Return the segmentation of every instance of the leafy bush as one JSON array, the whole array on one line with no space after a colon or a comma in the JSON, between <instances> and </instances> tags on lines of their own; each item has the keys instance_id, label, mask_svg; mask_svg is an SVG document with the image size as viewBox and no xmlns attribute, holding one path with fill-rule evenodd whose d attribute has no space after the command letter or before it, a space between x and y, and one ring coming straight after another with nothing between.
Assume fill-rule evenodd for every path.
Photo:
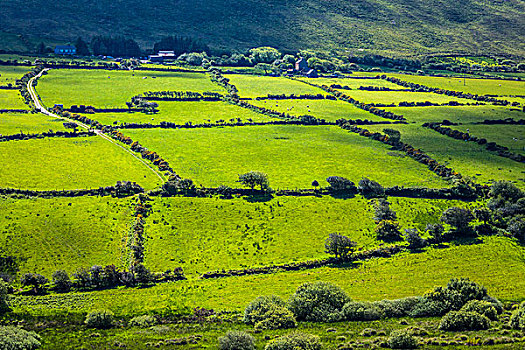
<instances>
[{"instance_id":1,"label":"leafy bush","mask_svg":"<svg viewBox=\"0 0 525 350\"><path fill-rule=\"evenodd\" d=\"M111 311L105 310L96 310L89 313L86 317L84 322L88 328L92 328L103 329L107 329L112 327L114 322L114 315Z\"/></svg>"},{"instance_id":2,"label":"leafy bush","mask_svg":"<svg viewBox=\"0 0 525 350\"><path fill-rule=\"evenodd\" d=\"M353 241L349 238L345 236L334 233L330 233L328 237L325 242L325 251L326 253L335 255L336 258L346 260L352 253L356 247L357 243Z\"/></svg>"},{"instance_id":3,"label":"leafy bush","mask_svg":"<svg viewBox=\"0 0 525 350\"><path fill-rule=\"evenodd\" d=\"M408 297L394 300L386 300L378 301L373 304L378 307L387 318L394 318L407 316L414 308L420 301L421 297Z\"/></svg>"},{"instance_id":4,"label":"leafy bush","mask_svg":"<svg viewBox=\"0 0 525 350\"><path fill-rule=\"evenodd\" d=\"M391 333L387 341L388 346L393 349L414 349L418 347L418 342L416 338L407 330L396 330Z\"/></svg>"},{"instance_id":5,"label":"leafy bush","mask_svg":"<svg viewBox=\"0 0 525 350\"><path fill-rule=\"evenodd\" d=\"M370 198L379 197L383 197L385 193L385 191L382 185L375 181L371 180L367 178L364 178L359 181L358 185L358 189L361 194L365 197Z\"/></svg>"},{"instance_id":6,"label":"leafy bush","mask_svg":"<svg viewBox=\"0 0 525 350\"><path fill-rule=\"evenodd\" d=\"M384 317L384 313L378 306L373 303L363 302L349 302L344 305L342 311L342 316L344 320L349 321L369 321L378 320Z\"/></svg>"},{"instance_id":7,"label":"leafy bush","mask_svg":"<svg viewBox=\"0 0 525 350\"><path fill-rule=\"evenodd\" d=\"M296 291L290 298L288 302L289 309L292 311L298 320L331 322L338 321L341 317L340 313L344 305L352 300L339 286L324 282L308 282L298 287Z\"/></svg>"},{"instance_id":8,"label":"leafy bush","mask_svg":"<svg viewBox=\"0 0 525 350\"><path fill-rule=\"evenodd\" d=\"M498 313L496 309L493 304L487 301L479 300L471 300L462 307L460 311L469 312L475 312L485 316L491 320L494 321L498 319Z\"/></svg>"},{"instance_id":9,"label":"leafy bush","mask_svg":"<svg viewBox=\"0 0 525 350\"><path fill-rule=\"evenodd\" d=\"M219 346L219 350L255 350L255 341L254 337L247 333L243 331L229 331L223 336L218 338Z\"/></svg>"},{"instance_id":10,"label":"leafy bush","mask_svg":"<svg viewBox=\"0 0 525 350\"><path fill-rule=\"evenodd\" d=\"M525 241L525 221L523 218L515 217L510 220L508 225L507 230L512 236L522 241Z\"/></svg>"},{"instance_id":11,"label":"leafy bush","mask_svg":"<svg viewBox=\"0 0 525 350\"><path fill-rule=\"evenodd\" d=\"M32 287L34 292L37 293L42 292L44 288L44 285L48 283L48 279L41 275L40 274L26 273L21 278L21 285L24 286L28 286Z\"/></svg>"},{"instance_id":12,"label":"leafy bush","mask_svg":"<svg viewBox=\"0 0 525 350\"><path fill-rule=\"evenodd\" d=\"M439 327L440 330L453 331L483 330L490 328L490 321L487 317L476 312L456 311L449 311L441 320Z\"/></svg>"},{"instance_id":13,"label":"leafy bush","mask_svg":"<svg viewBox=\"0 0 525 350\"><path fill-rule=\"evenodd\" d=\"M251 171L244 174L239 175L239 180L237 181L244 185L249 187L253 190L256 186L260 186L260 190L266 191L270 189L269 185L268 176L264 173L257 171Z\"/></svg>"},{"instance_id":14,"label":"leafy bush","mask_svg":"<svg viewBox=\"0 0 525 350\"><path fill-rule=\"evenodd\" d=\"M374 205L374 210L375 212L374 219L376 222L380 222L386 220L391 220L393 221L397 219L397 215L395 211L390 208L390 204L386 199L380 198L382 199L377 200Z\"/></svg>"},{"instance_id":15,"label":"leafy bush","mask_svg":"<svg viewBox=\"0 0 525 350\"><path fill-rule=\"evenodd\" d=\"M473 282L466 278L461 278L457 279L451 279L448 283L446 287L439 287L424 296L427 298L442 303L446 310L460 310L469 300L482 300L488 296L485 288Z\"/></svg>"},{"instance_id":16,"label":"leafy bush","mask_svg":"<svg viewBox=\"0 0 525 350\"><path fill-rule=\"evenodd\" d=\"M330 186L330 189L335 191L348 190L355 190L356 188L355 184L351 181L345 178L337 176L331 176L326 179Z\"/></svg>"},{"instance_id":17,"label":"leafy bush","mask_svg":"<svg viewBox=\"0 0 525 350\"><path fill-rule=\"evenodd\" d=\"M424 247L427 245L427 241L423 238L422 238L417 230L417 229L412 228L410 229L405 229L405 233L404 237L407 243L409 243L409 248L412 249L419 249Z\"/></svg>"},{"instance_id":18,"label":"leafy bush","mask_svg":"<svg viewBox=\"0 0 525 350\"><path fill-rule=\"evenodd\" d=\"M66 271L62 270L58 270L53 273L52 278L52 286L55 291L62 292L66 292L70 291L72 284L68 275Z\"/></svg>"},{"instance_id":19,"label":"leafy bush","mask_svg":"<svg viewBox=\"0 0 525 350\"><path fill-rule=\"evenodd\" d=\"M157 318L153 316L149 315L144 315L140 316L137 316L133 318L129 321L129 326L134 327L147 328L153 326L158 323L157 322Z\"/></svg>"},{"instance_id":20,"label":"leafy bush","mask_svg":"<svg viewBox=\"0 0 525 350\"><path fill-rule=\"evenodd\" d=\"M8 286L6 282L4 282L0 277L0 315L4 312L8 310L7 298L8 290Z\"/></svg>"},{"instance_id":21,"label":"leafy bush","mask_svg":"<svg viewBox=\"0 0 525 350\"><path fill-rule=\"evenodd\" d=\"M414 317L426 317L441 316L445 314L449 311L447 308L446 304L439 301L424 297L418 297L418 301L409 312L407 316Z\"/></svg>"},{"instance_id":22,"label":"leafy bush","mask_svg":"<svg viewBox=\"0 0 525 350\"><path fill-rule=\"evenodd\" d=\"M295 317L291 311L284 307L278 306L272 306L262 317L262 319L255 324L255 330L266 330L283 329L294 328L297 326Z\"/></svg>"},{"instance_id":23,"label":"leafy bush","mask_svg":"<svg viewBox=\"0 0 525 350\"><path fill-rule=\"evenodd\" d=\"M509 321L509 326L514 329L525 329L525 302L522 302L519 307L513 312Z\"/></svg>"},{"instance_id":24,"label":"leafy bush","mask_svg":"<svg viewBox=\"0 0 525 350\"><path fill-rule=\"evenodd\" d=\"M428 232L429 236L429 240L433 243L439 244L440 243L444 242L445 239L444 234L444 229L443 225L439 224L428 224L426 227L426 231Z\"/></svg>"},{"instance_id":25,"label":"leafy bush","mask_svg":"<svg viewBox=\"0 0 525 350\"><path fill-rule=\"evenodd\" d=\"M474 216L470 210L456 207L451 207L444 211L440 219L445 223L455 227L456 231L460 233L464 233L469 231L469 224L474 220Z\"/></svg>"},{"instance_id":26,"label":"leafy bush","mask_svg":"<svg viewBox=\"0 0 525 350\"><path fill-rule=\"evenodd\" d=\"M265 350L318 350L322 349L322 344L319 337L314 335L296 332L294 332L289 334L285 335L271 341L266 345Z\"/></svg>"},{"instance_id":27,"label":"leafy bush","mask_svg":"<svg viewBox=\"0 0 525 350\"><path fill-rule=\"evenodd\" d=\"M394 241L401 240L401 234L399 225L397 222L389 220L384 220L379 223L375 229L376 237L381 240L388 241Z\"/></svg>"},{"instance_id":28,"label":"leafy bush","mask_svg":"<svg viewBox=\"0 0 525 350\"><path fill-rule=\"evenodd\" d=\"M39 335L34 332L30 332L16 327L8 326L0 326L0 349L13 350L31 350L39 348L41 345L41 339Z\"/></svg>"},{"instance_id":29,"label":"leafy bush","mask_svg":"<svg viewBox=\"0 0 525 350\"><path fill-rule=\"evenodd\" d=\"M277 307L286 307L286 303L279 297L274 295L268 296L259 296L248 305L245 309L243 321L248 324L254 324L263 320L265 314L269 312L272 308Z\"/></svg>"}]
</instances>

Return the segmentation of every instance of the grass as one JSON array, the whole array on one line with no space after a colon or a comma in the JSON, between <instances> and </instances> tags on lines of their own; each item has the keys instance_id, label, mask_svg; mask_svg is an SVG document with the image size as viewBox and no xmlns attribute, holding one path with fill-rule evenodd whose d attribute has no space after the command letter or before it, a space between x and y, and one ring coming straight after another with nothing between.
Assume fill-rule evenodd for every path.
<instances>
[{"instance_id":1,"label":"grass","mask_svg":"<svg viewBox=\"0 0 525 350\"><path fill-rule=\"evenodd\" d=\"M421 124L428 122L441 122L446 119L455 123L471 123L482 122L487 119L491 120L512 118L518 120L523 118L523 112L512 110L506 107L491 106L488 105L484 106L463 106L451 107L447 106L431 107L407 107L385 108L388 110L395 113L404 115L409 122L414 122Z\"/></svg>"},{"instance_id":2,"label":"grass","mask_svg":"<svg viewBox=\"0 0 525 350\"><path fill-rule=\"evenodd\" d=\"M272 188L310 188L313 180L317 180L324 184L324 178L335 175L346 177L357 183L363 176L379 181L386 186L396 185L415 186L443 187L447 184L424 166L408 158L403 158L403 154L390 151L388 147L380 143L344 131L337 127L273 126L265 126L253 127L246 127L182 130L126 130L125 134L163 156L181 177L193 179L197 184L208 186L226 185L238 188L238 175L253 170L267 172Z\"/></svg>"},{"instance_id":3,"label":"grass","mask_svg":"<svg viewBox=\"0 0 525 350\"><path fill-rule=\"evenodd\" d=\"M63 120L52 118L42 114L20 113L2 113L0 116L0 135L6 135L22 133L39 133L51 130L56 131L64 131Z\"/></svg>"},{"instance_id":4,"label":"grass","mask_svg":"<svg viewBox=\"0 0 525 350\"><path fill-rule=\"evenodd\" d=\"M282 77L274 77L262 76L225 74L225 77L229 79L231 83L237 87L239 96L247 98L263 97L269 94L293 94L297 95L306 94L327 94L319 88L313 87L303 83Z\"/></svg>"},{"instance_id":5,"label":"grass","mask_svg":"<svg viewBox=\"0 0 525 350\"><path fill-rule=\"evenodd\" d=\"M487 139L490 142L495 142L500 145L508 147L511 152L525 154L525 125L489 125L469 124L465 124L460 126L451 126L451 128L464 132L467 132L467 128L470 134L478 137Z\"/></svg>"},{"instance_id":6,"label":"grass","mask_svg":"<svg viewBox=\"0 0 525 350\"><path fill-rule=\"evenodd\" d=\"M494 181L502 180L511 181L521 187L525 187L525 173L522 164L499 156L486 150L485 146L481 146L476 143L463 141L454 139L429 129L414 125L393 125L391 127L400 131L402 136L401 140L415 147L420 148L433 158L442 163L452 168L465 176L471 177L478 182L488 184ZM384 127L380 126L366 126L371 131L376 131L380 132Z\"/></svg>"},{"instance_id":7,"label":"grass","mask_svg":"<svg viewBox=\"0 0 525 350\"><path fill-rule=\"evenodd\" d=\"M429 102L442 104L452 101L457 101L463 103L471 102L469 100L431 93L395 91L383 91L379 92L375 91L353 90L351 91L343 91L344 94L357 100L364 103L389 104L395 104L397 105L401 102L424 102L429 101Z\"/></svg>"},{"instance_id":8,"label":"grass","mask_svg":"<svg viewBox=\"0 0 525 350\"><path fill-rule=\"evenodd\" d=\"M269 117L248 110L225 102L208 102L204 101L194 102L158 102L159 106L159 112L155 114L133 113L101 113L86 115L106 125L125 122L132 123L148 123L157 124L164 121L180 124L184 124L189 121L194 124L210 122L215 122L219 120L227 121L239 118L243 121L247 121L250 119L254 121L271 121Z\"/></svg>"},{"instance_id":9,"label":"grass","mask_svg":"<svg viewBox=\"0 0 525 350\"><path fill-rule=\"evenodd\" d=\"M55 103L62 104L66 107L73 105L92 105L99 108L112 107L126 108L125 102L130 101L131 97L147 91L162 91L169 90L202 92L209 91L224 93L224 89L212 83L206 74L198 73L127 71L73 70L52 70L40 79L36 89L45 105L52 107Z\"/></svg>"},{"instance_id":10,"label":"grass","mask_svg":"<svg viewBox=\"0 0 525 350\"><path fill-rule=\"evenodd\" d=\"M206 271L261 266L325 258L329 256L324 251L324 242L329 233L336 232L347 236L358 243L358 249L371 249L377 247L381 242L375 239L372 203L360 197L349 199L335 199L331 197L311 198L278 197L266 202L254 202L244 199L222 200L217 198L209 199L181 198L162 198L154 202L152 212L147 219L146 231L149 238L146 243L146 265L156 272L179 266L183 267L186 275L192 276L201 274ZM415 227L424 230L427 223L437 223L443 210L451 206L465 206L466 204L455 201L391 198L392 208L397 211L402 228Z\"/></svg>"},{"instance_id":11,"label":"grass","mask_svg":"<svg viewBox=\"0 0 525 350\"><path fill-rule=\"evenodd\" d=\"M3 254L17 257L20 262L20 273L33 272L42 274L50 279L53 272L59 269L65 270L69 273L75 272L77 268L113 264L120 266L120 257L121 239L127 232L128 227L132 221L132 207L129 200L121 200L109 197L82 197L78 198L30 199L15 199L3 198L0 203L0 250Z\"/></svg>"},{"instance_id":12,"label":"grass","mask_svg":"<svg viewBox=\"0 0 525 350\"><path fill-rule=\"evenodd\" d=\"M303 81L317 85L325 85L330 86L333 84L337 84L343 86L349 86L352 90L357 89L362 86L386 87L392 89L408 89L398 85L382 79L353 79L351 75L350 77L346 78L299 78L299 80ZM379 73L375 73L374 77L376 75Z\"/></svg>"},{"instance_id":13,"label":"grass","mask_svg":"<svg viewBox=\"0 0 525 350\"><path fill-rule=\"evenodd\" d=\"M15 109L28 110L29 108L20 94L19 90L0 90L0 109Z\"/></svg>"},{"instance_id":14,"label":"grass","mask_svg":"<svg viewBox=\"0 0 525 350\"><path fill-rule=\"evenodd\" d=\"M31 70L31 67L27 66L0 66L0 86L8 86L8 84L12 84L12 86L15 86L16 80L22 78L25 74Z\"/></svg>"},{"instance_id":15,"label":"grass","mask_svg":"<svg viewBox=\"0 0 525 350\"><path fill-rule=\"evenodd\" d=\"M2 165L2 171L0 175L0 187L6 187L39 190L51 190L97 188L101 186L115 185L117 181L133 181L149 189L156 187L160 181L156 175L144 165L123 150L99 137L69 139L55 138L6 142L0 143L0 161Z\"/></svg>"},{"instance_id":16,"label":"grass","mask_svg":"<svg viewBox=\"0 0 525 350\"><path fill-rule=\"evenodd\" d=\"M125 316L148 313L173 314L190 311L196 306L218 310L242 311L247 304L257 296L274 294L286 298L293 293L298 286L309 281L325 281L334 283L345 289L354 300L369 301L398 298L423 294L434 287L445 285L451 278L466 277L485 286L492 295L502 300L522 301L525 290L524 248L508 238L496 237L486 237L481 244L459 245L443 249L430 248L421 253L406 253L390 258L374 259L344 267L327 267L316 269L292 272L284 272L268 275L257 275L207 280L192 280L163 284L143 289L125 289L35 297L15 296L11 303L15 313L35 315L52 315L85 312L93 309L104 308L110 309L120 316Z\"/></svg>"},{"instance_id":17,"label":"grass","mask_svg":"<svg viewBox=\"0 0 525 350\"><path fill-rule=\"evenodd\" d=\"M387 75L396 77L402 80L411 82L427 86L481 95L486 95L486 94L503 96L514 95L523 95L525 92L525 82L521 81L509 80L472 79L456 77L438 77L398 74L387 74Z\"/></svg>"},{"instance_id":18,"label":"grass","mask_svg":"<svg viewBox=\"0 0 525 350\"><path fill-rule=\"evenodd\" d=\"M337 101L331 100L262 100L260 101L251 101L250 103L258 106L263 107L297 116L304 115L311 115L317 118L329 121L335 121L340 118L349 119L366 119L374 121L385 121L385 119L363 110L356 107L350 103L338 100Z\"/></svg>"}]
</instances>

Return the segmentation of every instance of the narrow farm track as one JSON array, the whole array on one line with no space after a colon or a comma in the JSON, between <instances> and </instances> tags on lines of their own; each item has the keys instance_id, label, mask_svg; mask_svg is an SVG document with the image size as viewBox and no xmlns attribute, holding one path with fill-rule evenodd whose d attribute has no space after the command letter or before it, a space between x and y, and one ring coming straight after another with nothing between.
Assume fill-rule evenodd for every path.
<instances>
[{"instance_id":1,"label":"narrow farm track","mask_svg":"<svg viewBox=\"0 0 525 350\"><path fill-rule=\"evenodd\" d=\"M35 90L33 85L34 81L41 77L44 73L50 69L46 68L36 76L32 78L28 81L27 87L33 101L38 112L51 117L56 118L75 123L80 127L88 130L92 129L89 126L78 121L74 120L49 112L41 103ZM96 134L105 140L122 149L144 165L152 171L163 183L166 179L161 172L155 169L128 149L124 147L105 134L99 130L94 130Z\"/></svg>"}]
</instances>

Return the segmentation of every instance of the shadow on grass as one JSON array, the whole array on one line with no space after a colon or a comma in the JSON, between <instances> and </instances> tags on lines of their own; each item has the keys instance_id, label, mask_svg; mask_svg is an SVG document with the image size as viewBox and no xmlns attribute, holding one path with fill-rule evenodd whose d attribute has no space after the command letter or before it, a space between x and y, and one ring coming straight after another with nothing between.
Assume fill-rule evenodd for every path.
<instances>
[{"instance_id":1,"label":"shadow on grass","mask_svg":"<svg viewBox=\"0 0 525 350\"><path fill-rule=\"evenodd\" d=\"M265 193L263 194L253 194L243 197L244 200L250 203L256 203L267 202L271 201L274 197L270 194Z\"/></svg>"},{"instance_id":2,"label":"shadow on grass","mask_svg":"<svg viewBox=\"0 0 525 350\"><path fill-rule=\"evenodd\" d=\"M346 200L347 199L351 199L355 198L355 194L346 192L334 192L330 194L331 197L335 199L342 199Z\"/></svg>"}]
</instances>

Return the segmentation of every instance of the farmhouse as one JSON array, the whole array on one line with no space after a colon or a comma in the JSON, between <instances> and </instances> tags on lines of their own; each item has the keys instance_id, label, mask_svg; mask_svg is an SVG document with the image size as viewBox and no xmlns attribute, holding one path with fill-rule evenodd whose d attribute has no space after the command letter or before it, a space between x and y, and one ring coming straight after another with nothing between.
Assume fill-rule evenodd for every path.
<instances>
[{"instance_id":1,"label":"farmhouse","mask_svg":"<svg viewBox=\"0 0 525 350\"><path fill-rule=\"evenodd\" d=\"M54 53L60 55L75 55L76 53L76 48L75 46L65 45L57 45L54 50Z\"/></svg>"}]
</instances>

